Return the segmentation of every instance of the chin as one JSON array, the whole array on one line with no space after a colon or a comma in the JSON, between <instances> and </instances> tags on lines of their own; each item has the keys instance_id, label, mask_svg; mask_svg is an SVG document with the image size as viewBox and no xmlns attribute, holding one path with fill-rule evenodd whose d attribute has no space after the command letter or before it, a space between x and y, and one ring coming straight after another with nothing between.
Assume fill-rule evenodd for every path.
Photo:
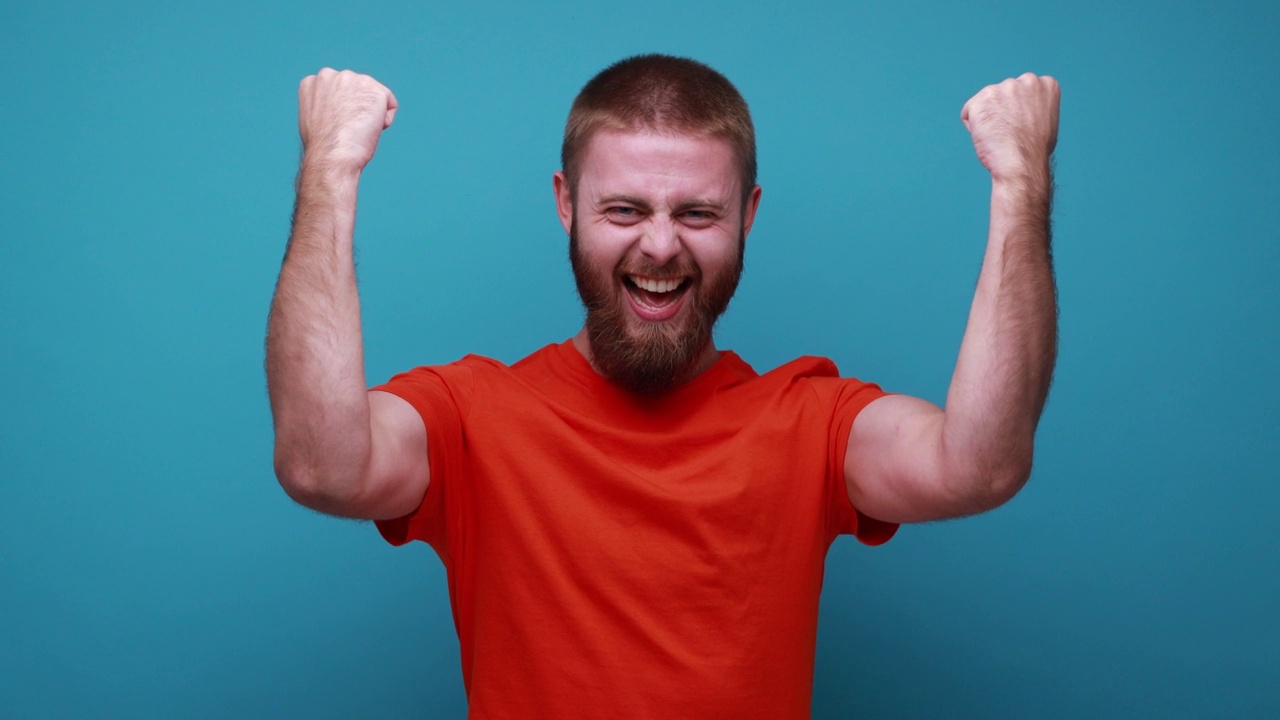
<instances>
[{"instance_id":1,"label":"chin","mask_svg":"<svg viewBox=\"0 0 1280 720\"><path fill-rule=\"evenodd\" d=\"M576 233L570 232L570 257L578 290L586 313L585 325L593 367L612 382L635 393L646 395L660 394L692 378L711 343L714 326L727 307L736 289L742 270L741 244L737 265L725 269L717 276L705 278L693 267L679 274L689 277L684 296L677 300L681 305L672 317L657 321L640 318L631 305L635 300L629 296L628 275L619 268L606 270L592 266L581 252ZM660 270L645 268L639 274L662 274Z\"/></svg>"}]
</instances>

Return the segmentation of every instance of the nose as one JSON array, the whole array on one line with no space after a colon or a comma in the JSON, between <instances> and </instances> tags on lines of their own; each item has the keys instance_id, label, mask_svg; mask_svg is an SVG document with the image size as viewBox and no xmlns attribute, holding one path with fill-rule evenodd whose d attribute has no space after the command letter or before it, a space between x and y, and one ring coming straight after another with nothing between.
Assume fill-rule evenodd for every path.
<instances>
[{"instance_id":1,"label":"nose","mask_svg":"<svg viewBox=\"0 0 1280 720\"><path fill-rule=\"evenodd\" d=\"M664 265L679 254L681 250L681 242L676 224L672 219L664 216L654 216L647 223L640 241L639 250L658 265Z\"/></svg>"}]
</instances>

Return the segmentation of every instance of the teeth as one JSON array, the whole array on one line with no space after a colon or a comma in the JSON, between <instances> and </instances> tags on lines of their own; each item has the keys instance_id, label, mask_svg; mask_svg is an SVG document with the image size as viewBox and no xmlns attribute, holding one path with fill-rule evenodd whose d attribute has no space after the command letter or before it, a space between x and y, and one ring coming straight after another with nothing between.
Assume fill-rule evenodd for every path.
<instances>
[{"instance_id":1,"label":"teeth","mask_svg":"<svg viewBox=\"0 0 1280 720\"><path fill-rule=\"evenodd\" d=\"M636 276L630 276L630 278L635 285L640 288L647 291L657 293L666 293L674 290L682 284L682 279L654 279Z\"/></svg>"}]
</instances>

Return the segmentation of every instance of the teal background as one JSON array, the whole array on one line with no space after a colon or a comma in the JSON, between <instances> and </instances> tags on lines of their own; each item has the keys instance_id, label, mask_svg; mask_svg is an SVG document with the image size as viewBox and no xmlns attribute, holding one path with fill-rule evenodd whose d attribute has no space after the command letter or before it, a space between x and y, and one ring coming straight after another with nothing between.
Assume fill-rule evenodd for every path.
<instances>
[{"instance_id":1,"label":"teal background","mask_svg":"<svg viewBox=\"0 0 1280 720\"><path fill-rule=\"evenodd\" d=\"M1055 75L1063 86L1056 225L1062 351L1030 485L1006 507L976 518L904 528L888 546L870 550L845 537L831 549L822 612L813 709L816 718L1280 717L1280 542L1278 538L1280 175L1279 5L1271 2L756 4L434 3L205 3L0 4L0 600L0 715L7 717L462 717L466 707L441 566L425 544L393 551L368 524L326 518L293 505L274 482L262 356L266 311L287 234L296 161L296 83L325 64L371 73L396 91L402 108L363 181L358 236L369 380L475 351L509 361L574 333L581 318L550 193L561 127L572 97L593 72L630 53L657 51L696 56L728 74L751 103L757 124L764 200L748 249L745 282L717 337L763 371L800 354L830 355L846 373L940 402L944 398L985 242L988 182L958 118L962 103L984 85L1027 70Z\"/></svg>"}]
</instances>

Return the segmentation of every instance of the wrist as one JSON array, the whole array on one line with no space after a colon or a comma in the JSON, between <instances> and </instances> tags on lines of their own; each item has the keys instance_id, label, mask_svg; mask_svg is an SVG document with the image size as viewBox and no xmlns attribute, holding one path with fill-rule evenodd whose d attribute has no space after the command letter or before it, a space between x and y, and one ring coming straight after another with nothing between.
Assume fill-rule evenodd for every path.
<instances>
[{"instance_id":1,"label":"wrist","mask_svg":"<svg viewBox=\"0 0 1280 720\"><path fill-rule=\"evenodd\" d=\"M339 153L313 149L304 149L300 164L300 173L306 173L320 175L333 181L347 182L358 179L367 163L353 157Z\"/></svg>"},{"instance_id":2,"label":"wrist","mask_svg":"<svg viewBox=\"0 0 1280 720\"><path fill-rule=\"evenodd\" d=\"M305 154L300 164L296 181L296 189L299 195L317 193L329 196L338 196L349 195L354 198L362 170L358 165L319 155Z\"/></svg>"},{"instance_id":3,"label":"wrist","mask_svg":"<svg viewBox=\"0 0 1280 720\"><path fill-rule=\"evenodd\" d=\"M1051 191L1052 187L1052 167L1049 157L1039 161L1032 161L1007 169L991 173L993 188L1009 191L1038 191L1042 192Z\"/></svg>"},{"instance_id":4,"label":"wrist","mask_svg":"<svg viewBox=\"0 0 1280 720\"><path fill-rule=\"evenodd\" d=\"M1052 198L1054 184L1051 168L1047 165L1032 171L1026 171L1002 175L992 175L992 199L1005 199L1022 203L1049 203Z\"/></svg>"},{"instance_id":5,"label":"wrist","mask_svg":"<svg viewBox=\"0 0 1280 720\"><path fill-rule=\"evenodd\" d=\"M1051 235L1049 231L1053 196L1053 181L1051 169L1045 168L1044 172L997 177L993 176L991 194L991 240L1003 242L1012 238L1036 239L1047 244Z\"/></svg>"}]
</instances>

